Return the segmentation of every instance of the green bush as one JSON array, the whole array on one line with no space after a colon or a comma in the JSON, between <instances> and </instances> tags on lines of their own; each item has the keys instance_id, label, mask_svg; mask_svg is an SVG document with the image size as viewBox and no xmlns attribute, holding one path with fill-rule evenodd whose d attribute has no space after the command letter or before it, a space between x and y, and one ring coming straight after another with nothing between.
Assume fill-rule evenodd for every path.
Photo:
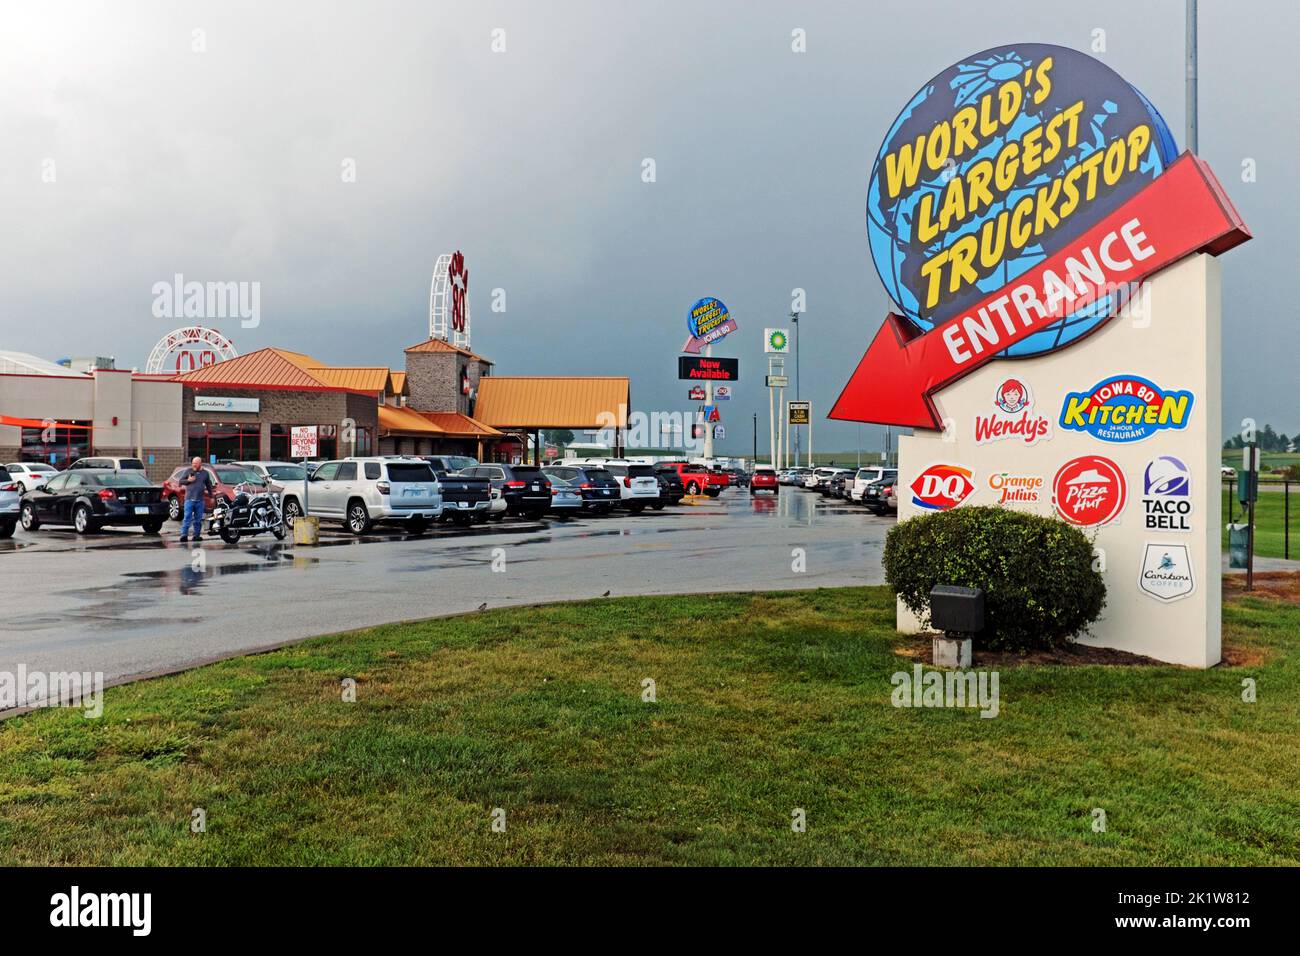
<instances>
[{"instance_id":1,"label":"green bush","mask_svg":"<svg viewBox=\"0 0 1300 956\"><path fill-rule=\"evenodd\" d=\"M888 533L884 553L885 576L906 606L928 626L930 590L938 584L981 588L985 596L985 632L975 638L978 644L991 648L1017 649L1060 646L1098 618L1105 604L1105 587L1100 574L1093 569L1093 545L1081 530L1063 521L999 507L959 507L902 521Z\"/></svg>"}]
</instances>

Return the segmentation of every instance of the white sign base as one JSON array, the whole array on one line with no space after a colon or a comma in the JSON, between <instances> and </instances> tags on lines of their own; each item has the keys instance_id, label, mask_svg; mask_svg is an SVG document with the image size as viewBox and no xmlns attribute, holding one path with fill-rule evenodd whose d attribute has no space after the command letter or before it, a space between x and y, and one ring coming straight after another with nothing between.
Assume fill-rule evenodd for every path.
<instances>
[{"instance_id":1,"label":"white sign base","mask_svg":"<svg viewBox=\"0 0 1300 956\"><path fill-rule=\"evenodd\" d=\"M1106 608L1079 643L1118 649L1181 665L1210 668L1221 660L1221 303L1219 263L1212 256L1196 254L1155 275L1123 312L1092 334L1053 354L1026 359L992 361L941 392L934 399L946 426L944 432L923 431L899 439L899 520L932 511L913 503L912 481L932 463L947 463L972 469L975 489L959 506L999 504L1000 493L989 486L992 475L1037 476L1044 480L1039 500L1006 505L1052 516L1052 483L1057 470L1074 457L1102 455L1119 465L1127 484L1126 505L1113 522L1083 531L1095 540L1106 588ZM1065 394L1083 392L1114 375L1139 375L1167 392L1184 390L1193 393L1192 409L1185 429L1160 429L1139 441L1116 443L1059 427ZM1144 477L1148 464L1161 456L1175 456L1190 470L1190 530L1147 529ZM1031 444L1016 436L976 445L974 418L996 412L993 400L1000 384L1010 377L1027 383L1033 399L1032 415L1050 420L1050 436ZM903 632L919 631L919 621L899 602L897 624ZM1179 570L1189 555L1193 580L1186 582L1179 573L1159 574L1160 565Z\"/></svg>"}]
</instances>

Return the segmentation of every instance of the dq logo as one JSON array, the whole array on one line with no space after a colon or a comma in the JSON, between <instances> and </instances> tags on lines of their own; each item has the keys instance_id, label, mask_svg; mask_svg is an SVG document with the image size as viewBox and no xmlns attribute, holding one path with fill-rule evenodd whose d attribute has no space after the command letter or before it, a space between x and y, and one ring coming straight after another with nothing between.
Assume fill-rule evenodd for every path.
<instances>
[{"instance_id":1,"label":"dq logo","mask_svg":"<svg viewBox=\"0 0 1300 956\"><path fill-rule=\"evenodd\" d=\"M1186 428L1193 403L1192 393L1185 391L1166 392L1152 382L1137 376L1127 375L1104 380L1086 392L1068 393L1065 398L1059 424L1064 429L1087 433L1103 441L1121 443L1140 441L1161 430Z\"/></svg>"},{"instance_id":2,"label":"dq logo","mask_svg":"<svg viewBox=\"0 0 1300 956\"><path fill-rule=\"evenodd\" d=\"M959 505L975 490L974 475L970 469L957 465L938 463L929 466L918 475L910 487L913 494L912 503L917 506L933 510L944 510Z\"/></svg>"},{"instance_id":3,"label":"dq logo","mask_svg":"<svg viewBox=\"0 0 1300 956\"><path fill-rule=\"evenodd\" d=\"M1033 398L1027 384L1015 378L1010 378L1003 381L994 394L992 414L974 416L975 442L981 445L1008 439L1019 439L1030 445L1051 437L1051 423L1048 418L1033 413Z\"/></svg>"},{"instance_id":4,"label":"dq logo","mask_svg":"<svg viewBox=\"0 0 1300 956\"><path fill-rule=\"evenodd\" d=\"M1095 526L1107 524L1120 515L1125 507L1127 490L1122 472L1116 463L1106 457L1089 455L1073 459L1061 467L1055 475L1053 486L1054 505L1058 514L1068 522L1082 526Z\"/></svg>"}]
</instances>

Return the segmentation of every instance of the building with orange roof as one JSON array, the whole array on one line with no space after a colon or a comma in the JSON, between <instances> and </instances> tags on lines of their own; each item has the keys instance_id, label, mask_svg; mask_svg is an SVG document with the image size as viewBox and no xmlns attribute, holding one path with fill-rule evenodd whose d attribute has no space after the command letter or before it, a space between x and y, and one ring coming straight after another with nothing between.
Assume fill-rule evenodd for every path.
<instances>
[{"instance_id":1,"label":"building with orange roof","mask_svg":"<svg viewBox=\"0 0 1300 956\"><path fill-rule=\"evenodd\" d=\"M486 460L516 461L540 457L541 430L616 428L618 451L630 401L627 377L506 377L493 375L493 362L469 350L434 337L404 349L404 367L332 365L304 352L268 347L177 373L149 375L105 369L82 372L59 366L29 356L0 366L0 454L12 460L35 456L63 465L81 454L144 455L152 478L160 480L193 455L209 460L286 460L290 455L290 431L297 426L316 426L319 459L372 454L460 454ZM48 419L60 426L58 448L36 447L36 426Z\"/></svg>"}]
</instances>

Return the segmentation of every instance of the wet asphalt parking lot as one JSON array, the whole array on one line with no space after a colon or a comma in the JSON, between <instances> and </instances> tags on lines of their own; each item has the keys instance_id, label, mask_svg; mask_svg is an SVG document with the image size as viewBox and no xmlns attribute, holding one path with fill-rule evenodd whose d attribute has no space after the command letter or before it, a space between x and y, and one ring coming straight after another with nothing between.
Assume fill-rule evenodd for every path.
<instances>
[{"instance_id":1,"label":"wet asphalt parking lot","mask_svg":"<svg viewBox=\"0 0 1300 956\"><path fill-rule=\"evenodd\" d=\"M883 537L895 518L873 516L859 506L794 489L752 497L746 488L730 488L717 499L698 498L655 512L533 521L512 518L464 530L441 524L421 537L383 528L356 539L336 525L323 525L320 546L299 547L264 534L229 545L214 537L193 546L178 542L179 524L168 523L157 537L132 529L108 529L90 536L49 528L0 542L0 591L4 610L0 636L0 671L101 671L107 683L161 673L319 635L373 625L505 606L613 596L807 588L881 583ZM806 571L794 571L796 547L805 549Z\"/></svg>"}]
</instances>

